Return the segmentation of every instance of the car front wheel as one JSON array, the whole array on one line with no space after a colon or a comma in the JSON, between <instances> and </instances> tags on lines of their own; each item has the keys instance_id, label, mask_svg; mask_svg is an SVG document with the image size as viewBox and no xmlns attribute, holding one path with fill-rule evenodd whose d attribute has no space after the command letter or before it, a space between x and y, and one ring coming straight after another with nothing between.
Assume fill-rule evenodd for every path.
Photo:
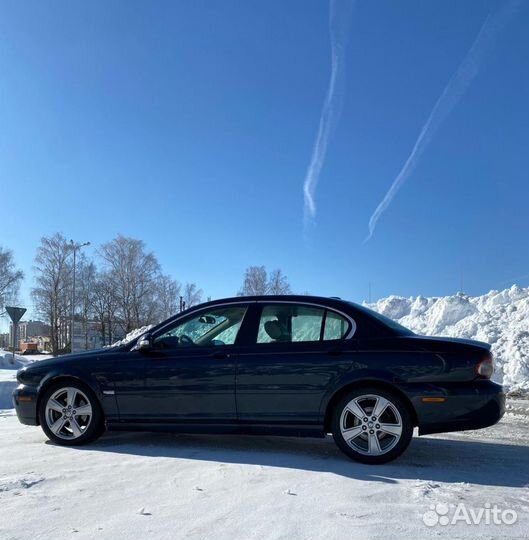
<instances>
[{"instance_id":1,"label":"car front wheel","mask_svg":"<svg viewBox=\"0 0 529 540\"><path fill-rule=\"evenodd\" d=\"M40 424L46 435L54 442L61 445L69 446L85 444L94 440L102 433L104 427L103 416L98 400L88 388L76 381L64 381L50 386L45 392L40 402L39 415Z\"/></svg>"},{"instance_id":2,"label":"car front wheel","mask_svg":"<svg viewBox=\"0 0 529 540\"><path fill-rule=\"evenodd\" d=\"M391 392L373 387L353 390L341 398L334 409L332 419L332 431L335 442L342 451L354 460L370 464L378 464L390 461L399 456L409 445L413 432L413 421L408 408L401 398Z\"/></svg>"}]
</instances>

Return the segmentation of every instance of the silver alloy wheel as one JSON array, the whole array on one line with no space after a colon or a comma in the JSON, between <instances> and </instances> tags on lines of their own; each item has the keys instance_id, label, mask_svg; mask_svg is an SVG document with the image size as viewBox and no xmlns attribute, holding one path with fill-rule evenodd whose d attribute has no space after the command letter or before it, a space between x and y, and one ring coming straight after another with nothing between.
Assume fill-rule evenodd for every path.
<instances>
[{"instance_id":1,"label":"silver alloy wheel","mask_svg":"<svg viewBox=\"0 0 529 540\"><path fill-rule=\"evenodd\" d=\"M48 428L58 437L64 439L76 439L86 432L92 418L92 407L88 398L84 392L76 388L70 387L64 387L56 391L47 401L45 411L45 417Z\"/></svg>"},{"instance_id":2,"label":"silver alloy wheel","mask_svg":"<svg viewBox=\"0 0 529 540\"><path fill-rule=\"evenodd\" d=\"M340 417L340 428L342 437L353 450L365 455L375 456L385 454L395 447L401 438L403 427L401 416L396 406L389 400L383 396L372 394L367 394L353 398L344 408Z\"/></svg>"}]
</instances>

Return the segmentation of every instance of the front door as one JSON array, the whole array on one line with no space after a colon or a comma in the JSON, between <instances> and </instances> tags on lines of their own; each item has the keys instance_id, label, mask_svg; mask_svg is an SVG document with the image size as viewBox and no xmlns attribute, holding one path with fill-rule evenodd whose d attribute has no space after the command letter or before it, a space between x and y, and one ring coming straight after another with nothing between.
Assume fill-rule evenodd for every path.
<instances>
[{"instance_id":1,"label":"front door","mask_svg":"<svg viewBox=\"0 0 529 540\"><path fill-rule=\"evenodd\" d=\"M236 423L235 382L237 348L236 339L247 309L246 304L233 304L224 306L217 306L190 314L161 329L152 336L153 349L145 355L145 384L143 401L145 406L146 420L161 422L200 424Z\"/></svg>"}]
</instances>

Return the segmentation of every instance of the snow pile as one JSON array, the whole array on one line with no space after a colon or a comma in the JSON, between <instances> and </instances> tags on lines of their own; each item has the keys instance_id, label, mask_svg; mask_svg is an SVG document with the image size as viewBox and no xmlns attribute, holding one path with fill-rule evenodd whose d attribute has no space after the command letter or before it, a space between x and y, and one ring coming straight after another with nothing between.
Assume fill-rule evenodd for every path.
<instances>
[{"instance_id":1,"label":"snow pile","mask_svg":"<svg viewBox=\"0 0 529 540\"><path fill-rule=\"evenodd\" d=\"M13 360L13 354L4 350L0 350L0 369L17 370L25 366L34 360L17 354L15 354Z\"/></svg>"},{"instance_id":2,"label":"snow pile","mask_svg":"<svg viewBox=\"0 0 529 540\"><path fill-rule=\"evenodd\" d=\"M14 359L12 353L4 350L0 350L0 410L13 408L12 398L11 395L17 385L16 374L19 369L33 362L46 359L51 357L51 355L40 354L36 355L21 355L15 354Z\"/></svg>"},{"instance_id":3,"label":"snow pile","mask_svg":"<svg viewBox=\"0 0 529 540\"><path fill-rule=\"evenodd\" d=\"M471 297L461 293L452 296L428 298L420 296L408 298L392 296L380 300L367 306L393 319L417 333L427 335L440 335L480 340L491 344L496 363L496 371L494 379L513 389L529 390L529 287L525 288L514 285L510 288L502 291L493 290L483 296Z\"/></svg>"},{"instance_id":4,"label":"snow pile","mask_svg":"<svg viewBox=\"0 0 529 540\"><path fill-rule=\"evenodd\" d=\"M110 347L113 347L125 345L131 342L152 328L155 325L147 325L140 328L131 331L122 339L113 343Z\"/></svg>"}]
</instances>

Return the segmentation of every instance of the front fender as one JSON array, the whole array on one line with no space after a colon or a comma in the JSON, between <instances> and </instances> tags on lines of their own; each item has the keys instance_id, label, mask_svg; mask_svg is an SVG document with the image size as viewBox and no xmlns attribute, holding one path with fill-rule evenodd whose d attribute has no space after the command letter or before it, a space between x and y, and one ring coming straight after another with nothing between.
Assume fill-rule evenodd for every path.
<instances>
[{"instance_id":1,"label":"front fender","mask_svg":"<svg viewBox=\"0 0 529 540\"><path fill-rule=\"evenodd\" d=\"M73 366L68 366L67 370L62 366L63 370L59 367L49 370L41 380L38 386L38 396L37 411L40 404L40 400L47 387L59 379L67 378L76 380L90 388L98 400L102 408L106 418L110 418L118 416L117 404L114 393L114 384L108 380L108 377L103 373L87 372Z\"/></svg>"},{"instance_id":2,"label":"front fender","mask_svg":"<svg viewBox=\"0 0 529 540\"><path fill-rule=\"evenodd\" d=\"M62 378L68 378L75 379L89 387L100 400L102 399L103 395L101 388L96 378L83 372L76 368L70 368L66 371L58 368L49 371L41 380L38 386L39 395L42 395L45 389L56 380Z\"/></svg>"}]
</instances>

